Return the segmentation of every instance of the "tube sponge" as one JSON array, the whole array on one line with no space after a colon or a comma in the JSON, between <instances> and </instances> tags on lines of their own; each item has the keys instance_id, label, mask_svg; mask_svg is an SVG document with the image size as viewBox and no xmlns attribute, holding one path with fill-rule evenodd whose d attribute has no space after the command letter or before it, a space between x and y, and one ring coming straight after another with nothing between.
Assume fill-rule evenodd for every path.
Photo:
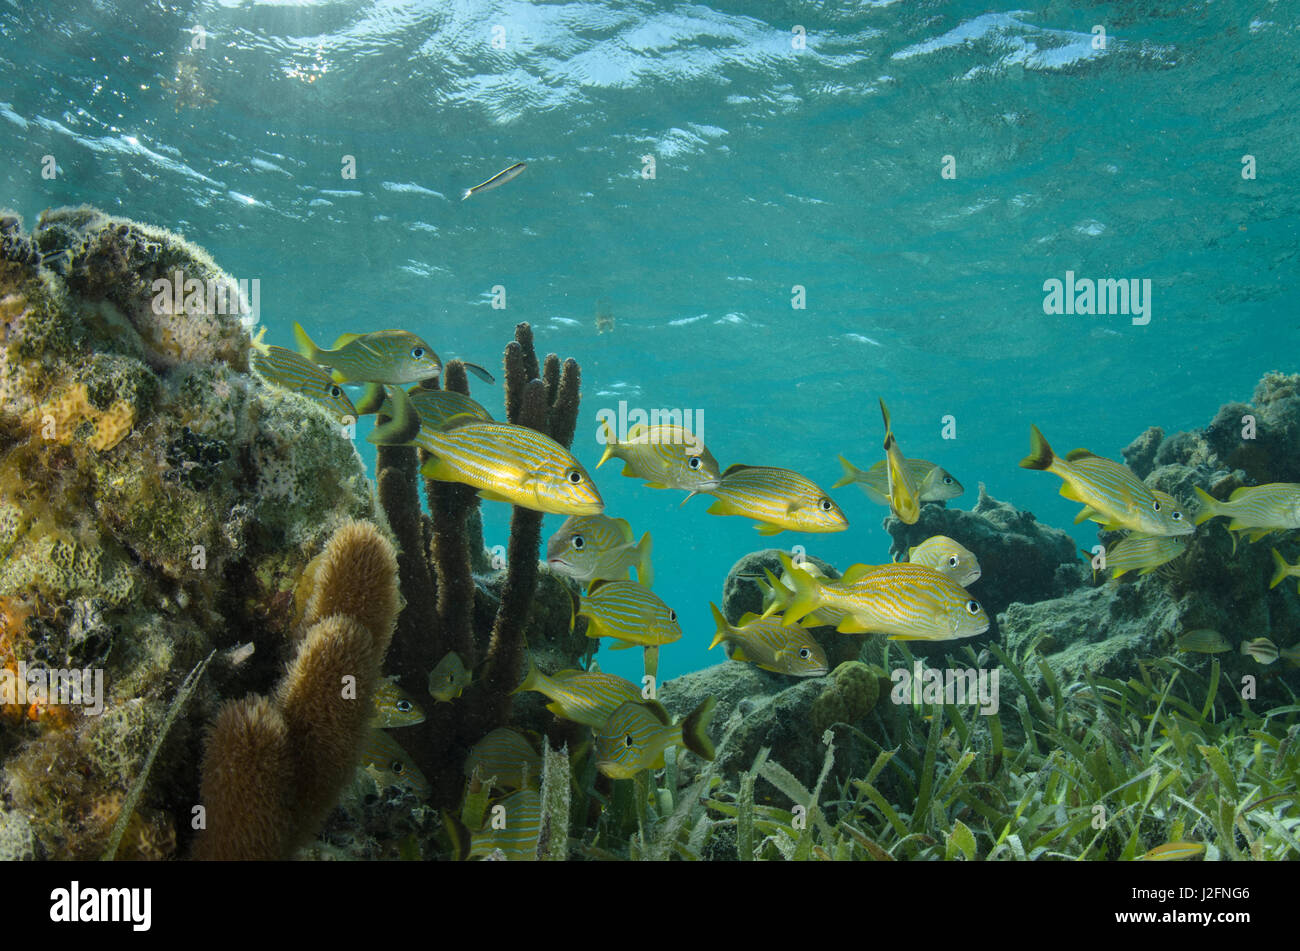
<instances>
[{"instance_id":1,"label":"tube sponge","mask_svg":"<svg viewBox=\"0 0 1300 951\"><path fill-rule=\"evenodd\" d=\"M334 533L315 567L311 593L305 608L304 625L311 626L332 615L345 615L358 621L374 637L378 655L381 659L388 647L401 605L397 581L397 559L393 546L371 522L347 521Z\"/></svg>"},{"instance_id":2,"label":"tube sponge","mask_svg":"<svg viewBox=\"0 0 1300 951\"><path fill-rule=\"evenodd\" d=\"M194 857L206 860L254 860L277 859L286 854L293 813L291 798L293 766L289 748L289 731L282 713L266 698L254 695L224 704L209 733L202 768L201 798L205 808L206 831L198 840Z\"/></svg>"}]
</instances>

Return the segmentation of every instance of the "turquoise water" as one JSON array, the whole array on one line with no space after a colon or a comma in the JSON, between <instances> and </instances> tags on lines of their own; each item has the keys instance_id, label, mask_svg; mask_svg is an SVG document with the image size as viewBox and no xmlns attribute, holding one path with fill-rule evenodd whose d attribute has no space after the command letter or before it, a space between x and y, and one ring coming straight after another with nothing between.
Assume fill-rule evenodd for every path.
<instances>
[{"instance_id":1,"label":"turquoise water","mask_svg":"<svg viewBox=\"0 0 1300 951\"><path fill-rule=\"evenodd\" d=\"M1069 526L1076 507L1056 495L1059 479L1018 469L1034 421L1061 451L1080 444L1112 458L1150 424L1173 431L1205 425L1223 401L1246 398L1264 371L1293 368L1300 299L1296 289L1300 12L1285 3L1042 4L896 3L58 3L0 4L1 202L33 220L42 208L81 202L186 233L238 279L259 279L261 316L272 342L288 344L295 319L325 341L339 333L400 326L420 334L441 354L495 367L517 321L532 322L540 349L579 360L585 389L575 454L592 470L601 453L594 437L598 409L678 407L704 413L706 442L720 462L793 467L827 488L839 477L838 452L864 467L880 456L879 395L888 401L904 452L939 462L968 487L959 505L973 505L979 486L1092 545L1093 529ZM736 558L766 545L746 519L706 516L708 501L645 488L610 465L593 471L610 513L655 534L656 591L680 613L685 633L660 659L665 679L717 661L708 607ZM1151 280L1151 318L1044 314L1044 281L1078 277ZM852 525L844 534L775 536L838 565L888 560L882 510L850 486L833 493ZM519 160L530 166L515 182L461 203L460 192ZM508 508L485 504L487 545L506 544ZM640 652L600 653L605 670L639 675ZM474 395L496 413L501 393L474 381ZM596 332L598 304L615 317L612 333ZM957 439L941 439L942 417L955 417ZM793 286L806 288L807 308L791 308ZM794 25L805 28L807 49L792 49ZM491 307L493 286L506 288L506 308ZM655 178L643 177L643 155L655 156ZM41 177L47 154L58 175Z\"/></svg>"}]
</instances>

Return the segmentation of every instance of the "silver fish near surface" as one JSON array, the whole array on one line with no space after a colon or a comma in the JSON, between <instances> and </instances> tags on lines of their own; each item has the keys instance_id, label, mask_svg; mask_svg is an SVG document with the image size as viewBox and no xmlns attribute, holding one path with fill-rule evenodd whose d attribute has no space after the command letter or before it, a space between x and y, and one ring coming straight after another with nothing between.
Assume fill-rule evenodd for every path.
<instances>
[{"instance_id":1,"label":"silver fish near surface","mask_svg":"<svg viewBox=\"0 0 1300 951\"><path fill-rule=\"evenodd\" d=\"M474 195L499 187L518 176L528 165L523 162L519 162L507 168L485 181L464 191L461 200L463 201Z\"/></svg>"}]
</instances>

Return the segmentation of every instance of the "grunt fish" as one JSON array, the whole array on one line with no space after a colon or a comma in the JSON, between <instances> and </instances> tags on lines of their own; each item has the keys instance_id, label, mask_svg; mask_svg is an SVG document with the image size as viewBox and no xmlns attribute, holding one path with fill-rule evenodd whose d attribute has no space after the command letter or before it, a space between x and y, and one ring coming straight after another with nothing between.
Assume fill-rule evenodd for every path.
<instances>
[{"instance_id":1,"label":"grunt fish","mask_svg":"<svg viewBox=\"0 0 1300 951\"><path fill-rule=\"evenodd\" d=\"M1270 588L1275 587L1288 577L1300 578L1300 561L1295 565L1290 565L1275 547L1272 552L1276 569L1275 574L1270 583Z\"/></svg>"},{"instance_id":2,"label":"grunt fish","mask_svg":"<svg viewBox=\"0 0 1300 951\"><path fill-rule=\"evenodd\" d=\"M419 724L426 719L423 709L403 690L393 680L386 678L380 681L374 700L376 716L375 726L382 729L396 728Z\"/></svg>"},{"instance_id":3,"label":"grunt fish","mask_svg":"<svg viewBox=\"0 0 1300 951\"><path fill-rule=\"evenodd\" d=\"M300 324L295 321L294 332L299 353L308 360L332 368L334 382L368 382L390 384L408 384L439 377L443 363L429 345L416 335L403 330L384 330L361 334L344 334L336 340L332 349L324 351L314 343Z\"/></svg>"},{"instance_id":4,"label":"grunt fish","mask_svg":"<svg viewBox=\"0 0 1300 951\"><path fill-rule=\"evenodd\" d=\"M946 536L938 535L927 539L920 544L909 549L907 563L930 567L949 577L958 584L965 587L979 579L981 575L981 568L974 554L954 540Z\"/></svg>"},{"instance_id":5,"label":"grunt fish","mask_svg":"<svg viewBox=\"0 0 1300 951\"><path fill-rule=\"evenodd\" d=\"M653 570L651 564L652 539L647 531L637 543L633 541L633 532L627 520L610 518L603 515L570 516L548 540L546 550L547 565L556 572L575 579L584 584L597 580L625 580L630 577L629 568L636 567L638 583L649 586L653 583Z\"/></svg>"},{"instance_id":6,"label":"grunt fish","mask_svg":"<svg viewBox=\"0 0 1300 951\"><path fill-rule=\"evenodd\" d=\"M680 489L689 492L687 499L699 493L712 491L718 485L720 468L715 458L693 432L685 427L668 424L649 426L638 423L629 428L625 441L619 443L609 422L604 420L605 449L597 468L613 457L624 461L623 476L646 480L647 487L659 489Z\"/></svg>"},{"instance_id":7,"label":"grunt fish","mask_svg":"<svg viewBox=\"0 0 1300 951\"><path fill-rule=\"evenodd\" d=\"M1178 650L1184 652L1213 653L1221 653L1231 650L1231 645L1223 635L1216 631L1208 629L1199 629L1183 634L1177 641Z\"/></svg>"},{"instance_id":8,"label":"grunt fish","mask_svg":"<svg viewBox=\"0 0 1300 951\"><path fill-rule=\"evenodd\" d=\"M724 644L729 648L729 658L734 661L749 662L763 670L802 677L817 677L827 675L829 668L824 650L805 628L797 625L783 626L778 618L763 618L751 613L743 615L738 626L731 625L716 605L710 602L717 633L708 649Z\"/></svg>"},{"instance_id":9,"label":"grunt fish","mask_svg":"<svg viewBox=\"0 0 1300 951\"><path fill-rule=\"evenodd\" d=\"M682 746L710 762L715 758L714 746L706 731L712 717L716 698L709 697L681 721L674 724L666 710L656 701L626 702L615 711L604 725L594 729L596 765L600 772L615 779L630 778L642 770L662 768L665 764L664 751L671 745Z\"/></svg>"},{"instance_id":10,"label":"grunt fish","mask_svg":"<svg viewBox=\"0 0 1300 951\"><path fill-rule=\"evenodd\" d=\"M472 682L472 674L465 666L457 651L449 651L435 666L428 677L428 692L438 702L449 702L461 696L464 689Z\"/></svg>"},{"instance_id":11,"label":"grunt fish","mask_svg":"<svg viewBox=\"0 0 1300 951\"><path fill-rule=\"evenodd\" d=\"M541 804L539 792L529 789L521 789L506 796L497 803L502 809L490 808L482 830L471 836L470 857L487 858L498 852L508 861L535 861L541 825Z\"/></svg>"},{"instance_id":12,"label":"grunt fish","mask_svg":"<svg viewBox=\"0 0 1300 951\"><path fill-rule=\"evenodd\" d=\"M893 435L889 413L882 397L879 401L886 432L883 447L886 453L888 498L891 511L906 524L913 524L919 519L920 507L919 490Z\"/></svg>"},{"instance_id":13,"label":"grunt fish","mask_svg":"<svg viewBox=\"0 0 1300 951\"><path fill-rule=\"evenodd\" d=\"M340 423L357 420L358 412L348 395L326 370L291 350L261 343L264 329L253 342L253 351L250 357L251 368L270 385L302 396L323 407Z\"/></svg>"},{"instance_id":14,"label":"grunt fish","mask_svg":"<svg viewBox=\"0 0 1300 951\"><path fill-rule=\"evenodd\" d=\"M919 459L904 459L904 466L916 484L920 502L943 501L963 495L964 487L945 470L931 462ZM832 489L855 483L873 503L889 506L888 483L888 460L880 460L865 470L857 469L841 454L839 460L844 470L844 476L832 485Z\"/></svg>"},{"instance_id":15,"label":"grunt fish","mask_svg":"<svg viewBox=\"0 0 1300 951\"><path fill-rule=\"evenodd\" d=\"M625 649L635 645L654 646L678 641L682 634L676 612L666 604L645 585L630 581L606 581L592 584L577 615L588 618L587 638L611 637L616 640L611 649Z\"/></svg>"},{"instance_id":16,"label":"grunt fish","mask_svg":"<svg viewBox=\"0 0 1300 951\"><path fill-rule=\"evenodd\" d=\"M427 799L431 791L431 786L400 744L384 731L376 729L371 732L363 749L361 763L383 788L396 785L411 790L419 799Z\"/></svg>"},{"instance_id":17,"label":"grunt fish","mask_svg":"<svg viewBox=\"0 0 1300 951\"><path fill-rule=\"evenodd\" d=\"M1202 505L1195 517L1195 523L1199 525L1213 517L1230 516L1229 531L1246 533L1252 542L1274 531L1282 531L1300 528L1300 483L1271 483L1252 487L1240 487L1233 491L1227 501L1218 501L1199 487L1194 488Z\"/></svg>"},{"instance_id":18,"label":"grunt fish","mask_svg":"<svg viewBox=\"0 0 1300 951\"><path fill-rule=\"evenodd\" d=\"M805 532L835 532L847 529L849 523L836 503L818 485L790 469L750 466L735 464L724 471L719 487L707 491L715 500L706 512L718 515L736 515L755 519L758 532L765 537L786 530Z\"/></svg>"},{"instance_id":19,"label":"grunt fish","mask_svg":"<svg viewBox=\"0 0 1300 951\"><path fill-rule=\"evenodd\" d=\"M552 701L546 708L556 716L589 726L601 727L619 706L628 701L638 702L643 699L641 689L635 684L621 677L596 671L562 670L551 676L543 674L530 659L528 675L515 692L535 691L541 693Z\"/></svg>"},{"instance_id":20,"label":"grunt fish","mask_svg":"<svg viewBox=\"0 0 1300 951\"><path fill-rule=\"evenodd\" d=\"M537 787L540 782L541 756L523 734L507 727L500 727L490 732L471 748L463 766L466 777L473 780L477 771L477 779L480 783L492 780L495 788L509 790Z\"/></svg>"},{"instance_id":21,"label":"grunt fish","mask_svg":"<svg viewBox=\"0 0 1300 951\"><path fill-rule=\"evenodd\" d=\"M1123 538L1105 552L1106 566L1113 570L1113 578L1119 578L1129 571L1138 570L1140 575L1146 575L1182 554L1186 548L1186 538L1182 536L1151 536L1136 532Z\"/></svg>"}]
</instances>

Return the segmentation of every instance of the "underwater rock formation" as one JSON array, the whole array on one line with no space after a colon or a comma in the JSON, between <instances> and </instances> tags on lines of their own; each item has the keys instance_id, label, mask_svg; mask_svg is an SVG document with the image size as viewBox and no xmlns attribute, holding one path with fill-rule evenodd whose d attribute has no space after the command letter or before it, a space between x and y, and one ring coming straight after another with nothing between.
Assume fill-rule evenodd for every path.
<instances>
[{"instance_id":1,"label":"underwater rock formation","mask_svg":"<svg viewBox=\"0 0 1300 951\"><path fill-rule=\"evenodd\" d=\"M1242 641L1265 636L1284 649L1300 643L1300 600L1291 584L1268 587L1274 571L1271 549L1275 546L1292 563L1300 553L1300 545L1279 535L1254 543L1230 538L1223 519L1214 519L1197 527L1183 554L1148 576L1098 581L1056 599L1010 606L999 619L1005 644L1019 657L1032 648L1045 658L1063 687L1081 681L1085 668L1095 676L1127 678L1141 660L1173 654L1194 670L1209 668L1209 655L1177 652L1176 638L1189 630L1210 629L1224 634L1235 649L1216 655L1227 681L1240 686L1244 677L1256 677L1260 702L1290 700L1281 679L1287 675L1283 661L1266 667L1235 650ZM1237 487L1278 480L1300 481L1300 375L1266 374L1257 385L1252 404L1225 403L1205 429L1166 435L1158 428L1147 429L1124 450L1125 461L1150 485L1168 492L1194 511L1195 486L1221 499ZM1030 685L1043 694L1042 675L1034 662L1023 664ZM1254 417L1253 438L1242 438L1249 430L1241 417ZM1107 541L1119 536L1101 531L1098 536ZM1008 677L1003 688L1017 689Z\"/></svg>"},{"instance_id":2,"label":"underwater rock formation","mask_svg":"<svg viewBox=\"0 0 1300 951\"><path fill-rule=\"evenodd\" d=\"M15 673L19 664L103 671L103 712L95 716L75 706L37 703L0 712L0 755L4 755L0 828L17 828L7 815L22 813L37 857L93 858L105 847L120 807L163 724L176 684L210 652L252 642L251 659L214 662L158 754L151 781L118 854L162 857L187 850L190 810L197 799L201 729L222 697L269 689L293 647L294 589L312 555L338 526L351 518L383 522L362 462L347 435L327 413L302 398L272 390L247 372L248 336L235 283L200 249L171 233L84 208L46 211L28 236L15 215L0 215L0 595L0 667ZM156 281L177 281L205 292L159 296Z\"/></svg>"}]
</instances>

